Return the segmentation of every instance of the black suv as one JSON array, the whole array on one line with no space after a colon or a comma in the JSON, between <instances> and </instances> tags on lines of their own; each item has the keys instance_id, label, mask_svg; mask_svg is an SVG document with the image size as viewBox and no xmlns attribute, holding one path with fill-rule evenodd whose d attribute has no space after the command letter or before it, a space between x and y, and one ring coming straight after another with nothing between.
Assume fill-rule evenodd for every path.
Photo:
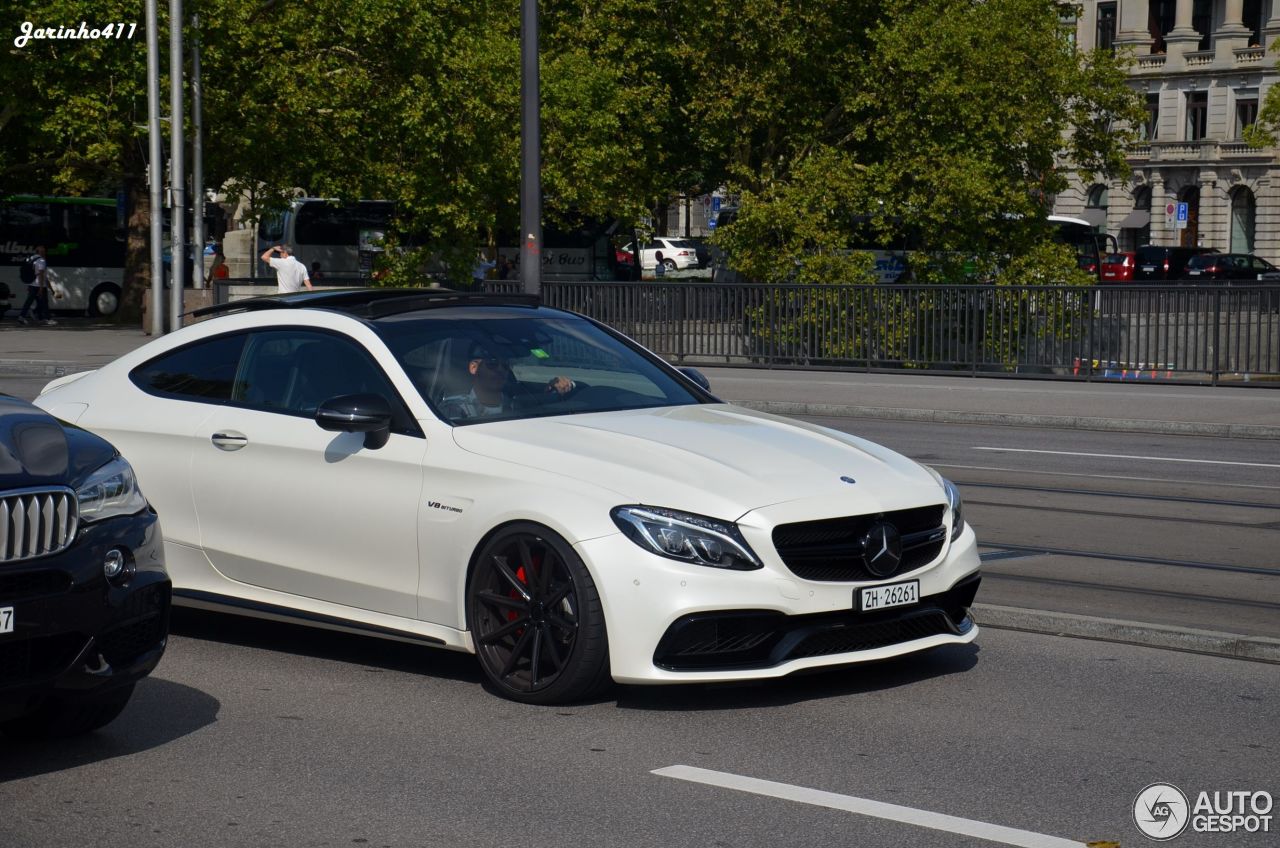
<instances>
[{"instance_id":1,"label":"black suv","mask_svg":"<svg viewBox=\"0 0 1280 848\"><path fill-rule=\"evenodd\" d=\"M1174 280L1184 278L1187 261L1193 256L1217 252L1216 248L1200 247L1184 247L1147 245L1137 248L1133 276L1133 281L1152 280Z\"/></svg>"},{"instance_id":2,"label":"black suv","mask_svg":"<svg viewBox=\"0 0 1280 848\"><path fill-rule=\"evenodd\" d=\"M101 727L118 716L128 702L136 682L154 669L165 650L168 632L171 585L164 566L161 534L157 516L140 492L131 467L107 441L74 426L66 425L24 401L0 394L0 730L14 737L75 735Z\"/></svg>"}]
</instances>

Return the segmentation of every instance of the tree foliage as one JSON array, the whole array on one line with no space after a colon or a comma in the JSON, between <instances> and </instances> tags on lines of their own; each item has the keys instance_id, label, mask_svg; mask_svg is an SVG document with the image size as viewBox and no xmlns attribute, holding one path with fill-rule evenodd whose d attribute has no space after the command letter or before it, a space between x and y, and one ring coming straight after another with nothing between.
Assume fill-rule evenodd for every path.
<instances>
[{"instance_id":1,"label":"tree foliage","mask_svg":"<svg viewBox=\"0 0 1280 848\"><path fill-rule=\"evenodd\" d=\"M1060 31L1054 0L706 0L694 14L676 14L660 0L542 0L543 205L547 221L567 226L585 220L636 219L677 193L701 193L727 183L744 194L743 215L724 238L744 270L759 278L827 282L865 278L866 260L851 253L855 218L870 214L886 231L906 220L926 234L939 268L962 257L1011 255L1041 239L1046 200L1064 186L1064 166L1119 176L1127 134L1113 128L1140 124L1138 98L1125 86L1123 65L1106 54L1077 54ZM520 93L519 0L254 0L186 0L202 22L206 185L244 188L262 210L281 204L298 188L313 196L395 200L402 223L433 255L467 262L476 246L508 238L518 225ZM132 202L128 304L138 304L146 277L145 39L138 4L111 0L22 0L0 16L8 33L26 19L54 26L113 20L139 23L133 40L39 41L0 54L0 189L90 194L126 187ZM167 25L161 7L161 67L167 69Z\"/></svg>"}]
</instances>

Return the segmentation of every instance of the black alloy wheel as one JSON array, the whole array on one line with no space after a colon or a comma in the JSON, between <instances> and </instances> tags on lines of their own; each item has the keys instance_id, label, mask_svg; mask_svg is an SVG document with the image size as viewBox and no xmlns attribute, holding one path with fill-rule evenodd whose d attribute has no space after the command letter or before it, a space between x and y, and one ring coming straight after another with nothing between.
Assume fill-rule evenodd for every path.
<instances>
[{"instance_id":1,"label":"black alloy wheel","mask_svg":"<svg viewBox=\"0 0 1280 848\"><path fill-rule=\"evenodd\" d=\"M506 697L527 703L550 704L584 699L609 681L607 639L603 612L594 582L570 544L544 527L522 522L504 528L484 545L477 559L468 588L468 618L480 664L491 683Z\"/></svg>"}]
</instances>

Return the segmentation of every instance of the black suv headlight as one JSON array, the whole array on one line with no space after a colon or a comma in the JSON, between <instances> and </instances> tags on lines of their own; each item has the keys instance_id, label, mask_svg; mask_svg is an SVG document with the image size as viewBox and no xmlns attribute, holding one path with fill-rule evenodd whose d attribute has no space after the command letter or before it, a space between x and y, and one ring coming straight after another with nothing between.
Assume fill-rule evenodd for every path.
<instances>
[{"instance_id":1,"label":"black suv headlight","mask_svg":"<svg viewBox=\"0 0 1280 848\"><path fill-rule=\"evenodd\" d=\"M610 511L613 521L625 535L638 545L658 555L688 563L730 570L755 570L763 567L735 524L697 515L657 507L639 506L619 506Z\"/></svg>"},{"instance_id":2,"label":"black suv headlight","mask_svg":"<svg viewBox=\"0 0 1280 848\"><path fill-rule=\"evenodd\" d=\"M147 506L147 501L139 489L133 469L124 458L116 457L92 473L76 490L80 520L87 523L118 516L135 514Z\"/></svg>"}]
</instances>

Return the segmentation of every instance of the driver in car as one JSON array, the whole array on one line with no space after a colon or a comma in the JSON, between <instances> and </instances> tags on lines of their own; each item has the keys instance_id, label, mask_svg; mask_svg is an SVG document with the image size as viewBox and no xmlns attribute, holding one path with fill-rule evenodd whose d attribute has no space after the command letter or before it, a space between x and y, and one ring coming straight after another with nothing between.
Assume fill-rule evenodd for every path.
<instances>
[{"instance_id":1,"label":"driver in car","mask_svg":"<svg viewBox=\"0 0 1280 848\"><path fill-rule=\"evenodd\" d=\"M561 399L578 388L574 380L558 375L548 381L543 395L522 395L517 398L512 392L518 385L507 359L493 354L487 349L478 346L472 350L467 369L472 381L471 390L466 394L444 397L441 402L446 415L455 418L475 418L497 416L511 411L520 406L536 405Z\"/></svg>"}]
</instances>

